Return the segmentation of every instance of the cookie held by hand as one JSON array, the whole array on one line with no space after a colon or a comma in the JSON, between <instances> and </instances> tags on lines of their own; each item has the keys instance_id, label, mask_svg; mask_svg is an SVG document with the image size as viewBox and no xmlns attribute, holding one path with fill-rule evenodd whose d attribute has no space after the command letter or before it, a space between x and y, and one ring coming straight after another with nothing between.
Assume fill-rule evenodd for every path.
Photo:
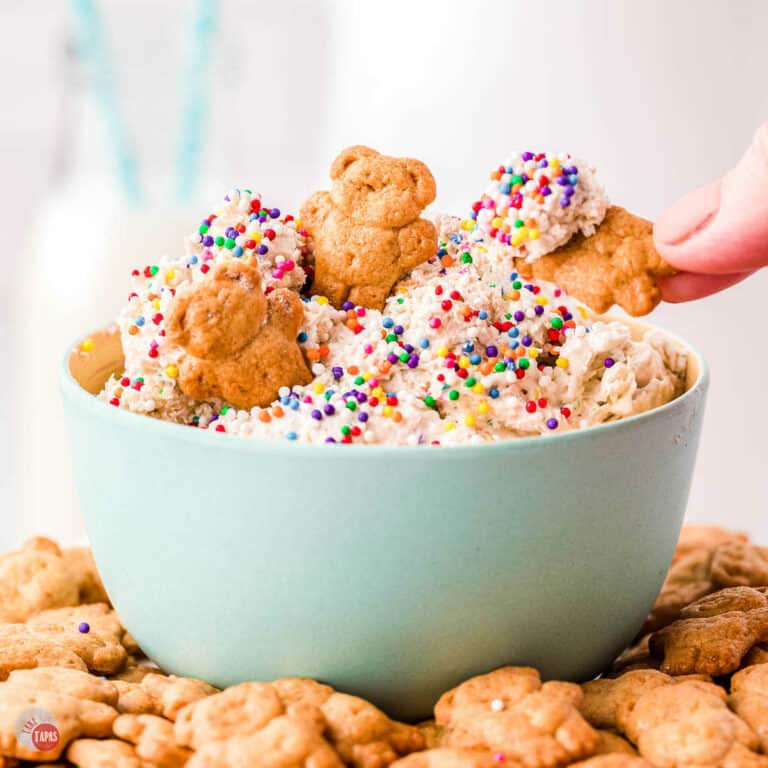
<instances>
[{"instance_id":1,"label":"cookie held by hand","mask_svg":"<svg viewBox=\"0 0 768 768\"><path fill-rule=\"evenodd\" d=\"M178 362L178 384L183 393L194 399L222 398L236 407L248 410L255 406L268 406L276 397L280 387L307 384L312 377L296 340L303 318L303 307L297 293L280 288L267 295L263 291L261 274L256 267L242 261L233 260L217 264L204 280L192 284L175 297L167 324L168 339L183 349Z\"/></svg>"},{"instance_id":2,"label":"cookie held by hand","mask_svg":"<svg viewBox=\"0 0 768 768\"><path fill-rule=\"evenodd\" d=\"M371 308L381 309L395 282L411 269L430 258L437 250L437 234L433 224L419 217L423 209L434 200L436 193L435 180L426 165L415 159L389 157L363 146L354 146L343 150L333 162L330 173L333 185L330 191L315 192L301 207L301 220L314 242L315 274L314 292L325 296L338 308L346 301Z\"/></svg>"},{"instance_id":3,"label":"cookie held by hand","mask_svg":"<svg viewBox=\"0 0 768 768\"><path fill-rule=\"evenodd\" d=\"M616 303L633 316L647 315L659 302L662 296L657 283L657 278L674 275L675 270L663 260L654 247L651 222L636 216L617 206L611 206L594 234L588 238L578 234L558 249L529 263L521 258L516 259L516 267L523 276L556 283L598 313L604 313Z\"/></svg>"}]
</instances>

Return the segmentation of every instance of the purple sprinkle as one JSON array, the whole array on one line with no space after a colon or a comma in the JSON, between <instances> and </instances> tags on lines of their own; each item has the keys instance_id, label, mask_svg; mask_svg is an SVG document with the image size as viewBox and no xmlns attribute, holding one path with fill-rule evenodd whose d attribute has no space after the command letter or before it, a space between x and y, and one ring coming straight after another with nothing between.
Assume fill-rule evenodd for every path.
<instances>
[{"instance_id":1,"label":"purple sprinkle","mask_svg":"<svg viewBox=\"0 0 768 768\"><path fill-rule=\"evenodd\" d=\"M209 247L213 246L214 242L213 236L207 235L203 238L202 242L205 247Z\"/></svg>"},{"instance_id":2,"label":"purple sprinkle","mask_svg":"<svg viewBox=\"0 0 768 768\"><path fill-rule=\"evenodd\" d=\"M257 251L259 255L263 255L267 253L268 251L268 246L262 243L258 247Z\"/></svg>"},{"instance_id":3,"label":"purple sprinkle","mask_svg":"<svg viewBox=\"0 0 768 768\"><path fill-rule=\"evenodd\" d=\"M486 353L488 357L497 357L498 355L498 350L496 346L492 345L486 347Z\"/></svg>"},{"instance_id":4,"label":"purple sprinkle","mask_svg":"<svg viewBox=\"0 0 768 768\"><path fill-rule=\"evenodd\" d=\"M395 325L393 329L393 332L398 335L401 335L404 331L404 329L402 325Z\"/></svg>"},{"instance_id":5,"label":"purple sprinkle","mask_svg":"<svg viewBox=\"0 0 768 768\"><path fill-rule=\"evenodd\" d=\"M336 366L332 368L332 373L335 379L338 380L342 378L343 374L343 369L340 367Z\"/></svg>"},{"instance_id":6,"label":"purple sprinkle","mask_svg":"<svg viewBox=\"0 0 768 768\"><path fill-rule=\"evenodd\" d=\"M323 410L326 415L330 416L334 414L335 412L335 408L331 403L327 403L324 407Z\"/></svg>"},{"instance_id":7,"label":"purple sprinkle","mask_svg":"<svg viewBox=\"0 0 768 768\"><path fill-rule=\"evenodd\" d=\"M569 312L565 312L563 315L563 320L566 321L572 319L573 315Z\"/></svg>"},{"instance_id":8,"label":"purple sprinkle","mask_svg":"<svg viewBox=\"0 0 768 768\"><path fill-rule=\"evenodd\" d=\"M544 310L543 306L539 305L535 305L534 311L537 316L541 316L543 314Z\"/></svg>"},{"instance_id":9,"label":"purple sprinkle","mask_svg":"<svg viewBox=\"0 0 768 768\"><path fill-rule=\"evenodd\" d=\"M316 420L321 420L322 418L322 414L320 410L314 409L311 413L311 417Z\"/></svg>"},{"instance_id":10,"label":"purple sprinkle","mask_svg":"<svg viewBox=\"0 0 768 768\"><path fill-rule=\"evenodd\" d=\"M336 443L336 440L332 437L327 437L324 442L327 443Z\"/></svg>"},{"instance_id":11,"label":"purple sprinkle","mask_svg":"<svg viewBox=\"0 0 768 768\"><path fill-rule=\"evenodd\" d=\"M398 356L393 353L391 353L387 355L387 360L391 363L393 364L397 362L399 358L398 357Z\"/></svg>"},{"instance_id":12,"label":"purple sprinkle","mask_svg":"<svg viewBox=\"0 0 768 768\"><path fill-rule=\"evenodd\" d=\"M567 177L564 175L562 175L557 178L557 184L561 186L567 186L569 185L569 181Z\"/></svg>"},{"instance_id":13,"label":"purple sprinkle","mask_svg":"<svg viewBox=\"0 0 768 768\"><path fill-rule=\"evenodd\" d=\"M215 422L214 421L218 420L219 416L220 415L214 415L210 418L209 423Z\"/></svg>"},{"instance_id":14,"label":"purple sprinkle","mask_svg":"<svg viewBox=\"0 0 768 768\"><path fill-rule=\"evenodd\" d=\"M356 391L355 393L355 397L358 403L365 403L367 400L367 395L363 392Z\"/></svg>"},{"instance_id":15,"label":"purple sprinkle","mask_svg":"<svg viewBox=\"0 0 768 768\"><path fill-rule=\"evenodd\" d=\"M521 174L521 180L523 184L527 183L530 179L528 175L526 173L522 173L524 174Z\"/></svg>"},{"instance_id":16,"label":"purple sprinkle","mask_svg":"<svg viewBox=\"0 0 768 768\"><path fill-rule=\"evenodd\" d=\"M354 308L354 303L350 301L345 301L342 305L342 309L346 311L347 311Z\"/></svg>"},{"instance_id":17,"label":"purple sprinkle","mask_svg":"<svg viewBox=\"0 0 768 768\"><path fill-rule=\"evenodd\" d=\"M529 283L524 285L524 288L530 292L533 292L534 287L533 284Z\"/></svg>"},{"instance_id":18,"label":"purple sprinkle","mask_svg":"<svg viewBox=\"0 0 768 768\"><path fill-rule=\"evenodd\" d=\"M226 237L234 239L236 239L238 235L237 231L233 228L232 227L228 227L225 232L226 236Z\"/></svg>"},{"instance_id":19,"label":"purple sprinkle","mask_svg":"<svg viewBox=\"0 0 768 768\"><path fill-rule=\"evenodd\" d=\"M547 185L541 187L540 190L541 195L546 197L550 195L552 191L551 192L551 188Z\"/></svg>"},{"instance_id":20,"label":"purple sprinkle","mask_svg":"<svg viewBox=\"0 0 768 768\"><path fill-rule=\"evenodd\" d=\"M565 197L561 198L560 203L559 203L561 208L566 208L570 206L570 202L569 198Z\"/></svg>"},{"instance_id":21,"label":"purple sprinkle","mask_svg":"<svg viewBox=\"0 0 768 768\"><path fill-rule=\"evenodd\" d=\"M611 368L615 363L614 359L610 357L606 357L608 358L605 358L604 363L605 368Z\"/></svg>"},{"instance_id":22,"label":"purple sprinkle","mask_svg":"<svg viewBox=\"0 0 768 768\"><path fill-rule=\"evenodd\" d=\"M412 345L408 344L403 344L403 348L406 352L411 353L414 351L414 347Z\"/></svg>"},{"instance_id":23,"label":"purple sprinkle","mask_svg":"<svg viewBox=\"0 0 768 768\"><path fill-rule=\"evenodd\" d=\"M417 367L419 363L419 357L415 355L413 355L408 359L407 364L407 366L411 369L413 369Z\"/></svg>"},{"instance_id":24,"label":"purple sprinkle","mask_svg":"<svg viewBox=\"0 0 768 768\"><path fill-rule=\"evenodd\" d=\"M269 216L273 219L277 219L280 215L280 209L276 208L274 208L269 211Z\"/></svg>"},{"instance_id":25,"label":"purple sprinkle","mask_svg":"<svg viewBox=\"0 0 768 768\"><path fill-rule=\"evenodd\" d=\"M522 159L525 163L526 162L530 160L533 159L534 155L532 152L527 151L522 153Z\"/></svg>"},{"instance_id":26,"label":"purple sprinkle","mask_svg":"<svg viewBox=\"0 0 768 768\"><path fill-rule=\"evenodd\" d=\"M557 419L553 418L551 418L547 420L546 425L550 430L554 430L558 427L558 423Z\"/></svg>"},{"instance_id":27,"label":"purple sprinkle","mask_svg":"<svg viewBox=\"0 0 768 768\"><path fill-rule=\"evenodd\" d=\"M517 310L514 314L514 317L515 321L520 322L525 319L525 314L521 310Z\"/></svg>"},{"instance_id":28,"label":"purple sprinkle","mask_svg":"<svg viewBox=\"0 0 768 768\"><path fill-rule=\"evenodd\" d=\"M85 634L90 632L90 626L87 622L83 622L78 625L78 631L81 633Z\"/></svg>"},{"instance_id":29,"label":"purple sprinkle","mask_svg":"<svg viewBox=\"0 0 768 768\"><path fill-rule=\"evenodd\" d=\"M532 337L528 335L524 335L521 340L522 345L526 347L527 347L531 346L532 342Z\"/></svg>"},{"instance_id":30,"label":"purple sprinkle","mask_svg":"<svg viewBox=\"0 0 768 768\"><path fill-rule=\"evenodd\" d=\"M367 413L365 412L360 412L358 415L358 419L359 421L364 423L368 421L369 417Z\"/></svg>"},{"instance_id":31,"label":"purple sprinkle","mask_svg":"<svg viewBox=\"0 0 768 768\"><path fill-rule=\"evenodd\" d=\"M542 159L538 164L539 169L540 168L544 168L548 167L548 162L546 159Z\"/></svg>"}]
</instances>

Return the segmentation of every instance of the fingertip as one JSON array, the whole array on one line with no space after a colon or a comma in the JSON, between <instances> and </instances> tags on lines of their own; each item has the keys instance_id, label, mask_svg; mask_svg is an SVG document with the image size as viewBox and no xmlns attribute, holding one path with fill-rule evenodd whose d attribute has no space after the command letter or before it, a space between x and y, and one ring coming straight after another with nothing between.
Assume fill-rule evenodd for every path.
<instances>
[{"instance_id":1,"label":"fingertip","mask_svg":"<svg viewBox=\"0 0 768 768\"><path fill-rule=\"evenodd\" d=\"M663 300L669 303L683 303L704 298L734 285L748 277L752 271L733 274L717 275L706 275L684 272L671 277L661 278L659 282Z\"/></svg>"}]
</instances>

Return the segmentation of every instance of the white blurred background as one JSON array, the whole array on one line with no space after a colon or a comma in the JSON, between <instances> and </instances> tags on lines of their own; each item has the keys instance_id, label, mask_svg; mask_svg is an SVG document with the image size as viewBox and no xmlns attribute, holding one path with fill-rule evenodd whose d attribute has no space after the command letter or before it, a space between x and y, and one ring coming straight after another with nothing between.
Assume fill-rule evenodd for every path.
<instances>
[{"instance_id":1,"label":"white blurred background","mask_svg":"<svg viewBox=\"0 0 768 768\"><path fill-rule=\"evenodd\" d=\"M487 173L512 149L568 150L595 163L613 200L651 219L686 190L717 177L738 159L756 127L768 117L767 3L762 0L644 0L551 0L547 3L497 0L389 0L385 4L337 0L283 0L271 3L221 0L80 0L64 3L1 3L3 116L0 121L1 199L6 234L0 256L0 515L0 549L35 531L72 541L83 536L71 483L56 373L66 346L75 337L110 319L125 298L129 270L175 248L229 186L251 186L284 210L294 210L310 192L325 185L327 168L336 151L350 143L367 143L388 153L416 156L429 163L439 184L437 208L462 214L486 184ZM652 319L695 343L712 365L712 388L688 517L743 528L768 541L767 405L768 357L765 352L767 271L739 286L695 304L659 307Z\"/></svg>"}]
</instances>

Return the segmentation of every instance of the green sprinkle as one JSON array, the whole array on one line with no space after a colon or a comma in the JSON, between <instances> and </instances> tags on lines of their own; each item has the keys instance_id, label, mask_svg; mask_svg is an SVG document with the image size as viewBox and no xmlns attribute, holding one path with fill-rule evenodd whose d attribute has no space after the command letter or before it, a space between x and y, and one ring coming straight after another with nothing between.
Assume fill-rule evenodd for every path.
<instances>
[{"instance_id":1,"label":"green sprinkle","mask_svg":"<svg viewBox=\"0 0 768 768\"><path fill-rule=\"evenodd\" d=\"M346 408L350 410L351 411L355 411L357 407L357 405L356 401L352 400L348 400L347 402L346 400Z\"/></svg>"},{"instance_id":2,"label":"green sprinkle","mask_svg":"<svg viewBox=\"0 0 768 768\"><path fill-rule=\"evenodd\" d=\"M393 342L397 341L397 335L393 333L388 333L385 338L386 343L387 342Z\"/></svg>"},{"instance_id":3,"label":"green sprinkle","mask_svg":"<svg viewBox=\"0 0 768 768\"><path fill-rule=\"evenodd\" d=\"M494 369L494 370L498 372L502 372L507 369L506 368L506 364L504 362L500 361L495 364Z\"/></svg>"},{"instance_id":4,"label":"green sprinkle","mask_svg":"<svg viewBox=\"0 0 768 768\"><path fill-rule=\"evenodd\" d=\"M404 303L404 299L401 297L400 296L397 300L397 303L401 305Z\"/></svg>"},{"instance_id":5,"label":"green sprinkle","mask_svg":"<svg viewBox=\"0 0 768 768\"><path fill-rule=\"evenodd\" d=\"M519 175L515 175L511 177L510 182L511 185L520 184L522 183L522 177Z\"/></svg>"},{"instance_id":6,"label":"green sprinkle","mask_svg":"<svg viewBox=\"0 0 768 768\"><path fill-rule=\"evenodd\" d=\"M225 243L225 238L222 236L217 236L214 241L217 246L221 246Z\"/></svg>"},{"instance_id":7,"label":"green sprinkle","mask_svg":"<svg viewBox=\"0 0 768 768\"><path fill-rule=\"evenodd\" d=\"M430 395L427 395L424 399L424 403L427 407L431 408L435 407L436 403L436 401L434 397Z\"/></svg>"},{"instance_id":8,"label":"green sprinkle","mask_svg":"<svg viewBox=\"0 0 768 768\"><path fill-rule=\"evenodd\" d=\"M156 266L152 266L150 269L150 274L153 276L157 274L159 270L160 269Z\"/></svg>"},{"instance_id":9,"label":"green sprinkle","mask_svg":"<svg viewBox=\"0 0 768 768\"><path fill-rule=\"evenodd\" d=\"M358 376L354 379L354 383L357 385L362 385L366 382L362 376Z\"/></svg>"},{"instance_id":10,"label":"green sprinkle","mask_svg":"<svg viewBox=\"0 0 768 768\"><path fill-rule=\"evenodd\" d=\"M475 378L473 377L468 377L465 381L465 386L469 388L473 387L476 383L477 383Z\"/></svg>"},{"instance_id":11,"label":"green sprinkle","mask_svg":"<svg viewBox=\"0 0 768 768\"><path fill-rule=\"evenodd\" d=\"M552 318L551 324L554 329L560 329L562 328L564 323L563 322L562 318L556 316Z\"/></svg>"},{"instance_id":12,"label":"green sprinkle","mask_svg":"<svg viewBox=\"0 0 768 768\"><path fill-rule=\"evenodd\" d=\"M399 355L399 359L401 362L406 363L409 359L409 354L405 352L404 352Z\"/></svg>"},{"instance_id":13,"label":"green sprinkle","mask_svg":"<svg viewBox=\"0 0 768 768\"><path fill-rule=\"evenodd\" d=\"M227 238L224 243L224 246L228 249L233 249L235 244L235 240L231 238Z\"/></svg>"},{"instance_id":14,"label":"green sprinkle","mask_svg":"<svg viewBox=\"0 0 768 768\"><path fill-rule=\"evenodd\" d=\"M459 399L459 392L455 390L451 390L449 393L449 399L453 401L455 401Z\"/></svg>"},{"instance_id":15,"label":"green sprinkle","mask_svg":"<svg viewBox=\"0 0 768 768\"><path fill-rule=\"evenodd\" d=\"M345 425L341 427L341 432L343 435L347 435L351 433L351 428L347 425Z\"/></svg>"},{"instance_id":16,"label":"green sprinkle","mask_svg":"<svg viewBox=\"0 0 768 768\"><path fill-rule=\"evenodd\" d=\"M514 289L518 290L522 288L522 282L518 280L515 280L512 285L513 289Z\"/></svg>"},{"instance_id":17,"label":"green sprinkle","mask_svg":"<svg viewBox=\"0 0 768 768\"><path fill-rule=\"evenodd\" d=\"M202 224L199 228L199 234L203 235L207 233L210 227L206 224Z\"/></svg>"},{"instance_id":18,"label":"green sprinkle","mask_svg":"<svg viewBox=\"0 0 768 768\"><path fill-rule=\"evenodd\" d=\"M468 264L473 262L473 260L469 252L465 251L466 252L462 253L461 260L462 263Z\"/></svg>"},{"instance_id":19,"label":"green sprinkle","mask_svg":"<svg viewBox=\"0 0 768 768\"><path fill-rule=\"evenodd\" d=\"M229 406L223 406L221 410L221 415L226 415L226 413L232 408Z\"/></svg>"},{"instance_id":20,"label":"green sprinkle","mask_svg":"<svg viewBox=\"0 0 768 768\"><path fill-rule=\"evenodd\" d=\"M517 219L514 223L515 228L519 228L523 227L524 223L522 219Z\"/></svg>"},{"instance_id":21,"label":"green sprinkle","mask_svg":"<svg viewBox=\"0 0 768 768\"><path fill-rule=\"evenodd\" d=\"M527 358L523 358L518 361L518 367L524 370L528 369L530 365L530 360Z\"/></svg>"}]
</instances>

